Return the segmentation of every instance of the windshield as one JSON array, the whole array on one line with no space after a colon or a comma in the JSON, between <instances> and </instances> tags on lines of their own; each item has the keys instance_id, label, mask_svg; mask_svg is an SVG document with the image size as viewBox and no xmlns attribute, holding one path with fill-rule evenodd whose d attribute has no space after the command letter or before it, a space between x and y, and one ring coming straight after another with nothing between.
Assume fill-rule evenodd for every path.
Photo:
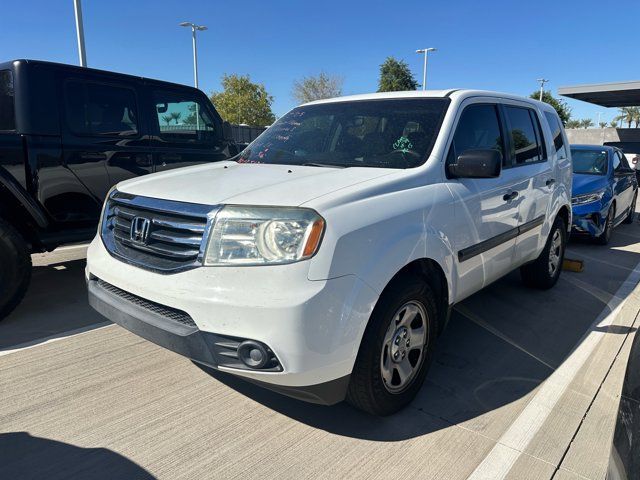
<instances>
[{"instance_id":1,"label":"windshield","mask_svg":"<svg viewBox=\"0 0 640 480\"><path fill-rule=\"evenodd\" d=\"M340 102L303 106L296 108L277 121L244 150L237 159L239 163L261 163L339 167L359 166L364 167L409 168L420 165L428 159L450 100L441 98L420 99L392 99Z\"/></svg>"},{"instance_id":2,"label":"windshield","mask_svg":"<svg viewBox=\"0 0 640 480\"><path fill-rule=\"evenodd\" d=\"M571 151L573 167L573 172L578 174L605 175L607 172L607 152L600 150L584 150L572 149Z\"/></svg>"}]
</instances>

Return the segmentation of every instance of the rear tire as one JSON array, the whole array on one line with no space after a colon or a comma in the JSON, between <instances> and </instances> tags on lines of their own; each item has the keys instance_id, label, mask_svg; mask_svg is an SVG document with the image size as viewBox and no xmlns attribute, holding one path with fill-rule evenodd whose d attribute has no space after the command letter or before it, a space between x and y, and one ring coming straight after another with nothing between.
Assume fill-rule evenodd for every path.
<instances>
[{"instance_id":1,"label":"rear tire","mask_svg":"<svg viewBox=\"0 0 640 480\"><path fill-rule=\"evenodd\" d=\"M566 245L567 232L565 222L563 218L557 217L554 223L544 248L540 255L535 261L520 268L521 279L526 286L533 288L544 290L552 288L556 283L559 277L562 267Z\"/></svg>"},{"instance_id":2,"label":"rear tire","mask_svg":"<svg viewBox=\"0 0 640 480\"><path fill-rule=\"evenodd\" d=\"M624 221L625 224L631 224L633 223L636 205L637 195L637 190L633 198L628 214L625 218Z\"/></svg>"},{"instance_id":3,"label":"rear tire","mask_svg":"<svg viewBox=\"0 0 640 480\"><path fill-rule=\"evenodd\" d=\"M31 279L31 257L27 246L23 238L11 225L0 219L0 271L0 320L6 317L21 301L25 294Z\"/></svg>"},{"instance_id":4,"label":"rear tire","mask_svg":"<svg viewBox=\"0 0 640 480\"><path fill-rule=\"evenodd\" d=\"M347 394L347 401L357 408L374 415L386 416L401 410L415 398L423 383L431 362L437 333L437 322L438 314L436 297L428 284L416 276L406 276L393 281L382 294L372 314L364 335L352 373Z\"/></svg>"},{"instance_id":5,"label":"rear tire","mask_svg":"<svg viewBox=\"0 0 640 480\"><path fill-rule=\"evenodd\" d=\"M610 241L613 229L615 218L615 213L616 211L615 204L612 204L609 209L607 215L605 222L605 227L602 233L597 237L595 237L595 243L602 245L607 245Z\"/></svg>"}]
</instances>

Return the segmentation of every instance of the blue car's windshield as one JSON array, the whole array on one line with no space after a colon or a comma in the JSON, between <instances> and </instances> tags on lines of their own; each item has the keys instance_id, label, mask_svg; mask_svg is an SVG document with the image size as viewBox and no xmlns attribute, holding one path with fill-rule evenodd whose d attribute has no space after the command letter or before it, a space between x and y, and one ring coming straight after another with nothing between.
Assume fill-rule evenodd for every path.
<instances>
[{"instance_id":1,"label":"blue car's windshield","mask_svg":"<svg viewBox=\"0 0 640 480\"><path fill-rule=\"evenodd\" d=\"M438 134L449 100L441 98L396 99L345 101L302 106L294 109L271 126L242 152L236 160L241 163L262 163L338 167L365 167L410 168L424 163L430 153Z\"/></svg>"},{"instance_id":2,"label":"blue car's windshield","mask_svg":"<svg viewBox=\"0 0 640 480\"><path fill-rule=\"evenodd\" d=\"M605 175L607 172L607 152L600 150L592 150L572 149L571 151L573 167L573 172L578 174Z\"/></svg>"}]
</instances>

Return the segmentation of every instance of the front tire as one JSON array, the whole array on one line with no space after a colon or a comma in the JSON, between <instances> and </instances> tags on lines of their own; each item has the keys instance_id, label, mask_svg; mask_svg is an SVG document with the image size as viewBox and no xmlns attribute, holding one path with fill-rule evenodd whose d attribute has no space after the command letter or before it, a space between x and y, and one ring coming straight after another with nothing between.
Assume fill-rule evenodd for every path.
<instances>
[{"instance_id":1,"label":"front tire","mask_svg":"<svg viewBox=\"0 0 640 480\"><path fill-rule=\"evenodd\" d=\"M562 217L557 217L554 223L544 248L538 258L533 262L520 268L520 272L523 283L529 287L544 290L552 288L556 283L559 277L562 267L566 245L566 240L567 234L565 222Z\"/></svg>"},{"instance_id":2,"label":"front tire","mask_svg":"<svg viewBox=\"0 0 640 480\"><path fill-rule=\"evenodd\" d=\"M438 314L436 297L428 284L416 276L407 276L396 280L386 288L375 307L364 335L351 377L346 400L357 408L374 415L383 416L392 414L402 409L413 400L421 387L431 362L437 333L437 322Z\"/></svg>"},{"instance_id":3,"label":"front tire","mask_svg":"<svg viewBox=\"0 0 640 480\"><path fill-rule=\"evenodd\" d=\"M612 232L614 227L615 213L615 204L612 204L609 209L605 221L605 227L603 231L599 236L595 238L595 242L601 245L607 245L611 238Z\"/></svg>"},{"instance_id":4,"label":"front tire","mask_svg":"<svg viewBox=\"0 0 640 480\"><path fill-rule=\"evenodd\" d=\"M0 321L4 318L20 303L24 296L30 282L31 274L31 257L26 244L23 238L11 225L0 219Z\"/></svg>"}]
</instances>

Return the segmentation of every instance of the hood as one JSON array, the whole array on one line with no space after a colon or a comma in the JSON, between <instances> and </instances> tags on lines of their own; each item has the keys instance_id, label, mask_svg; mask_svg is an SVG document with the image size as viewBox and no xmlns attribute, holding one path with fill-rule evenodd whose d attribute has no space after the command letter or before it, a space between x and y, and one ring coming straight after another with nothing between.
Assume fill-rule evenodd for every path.
<instances>
[{"instance_id":1,"label":"hood","mask_svg":"<svg viewBox=\"0 0 640 480\"><path fill-rule=\"evenodd\" d=\"M608 175L573 174L572 196L589 193L604 189L608 186Z\"/></svg>"},{"instance_id":2,"label":"hood","mask_svg":"<svg viewBox=\"0 0 640 480\"><path fill-rule=\"evenodd\" d=\"M397 172L397 169L367 168L336 168L305 166L262 164L244 164L228 161L178 169L136 178L118 184L118 190L135 195L185 202L214 205L223 203L230 204L287 206L297 206L314 199L344 188Z\"/></svg>"}]
</instances>

